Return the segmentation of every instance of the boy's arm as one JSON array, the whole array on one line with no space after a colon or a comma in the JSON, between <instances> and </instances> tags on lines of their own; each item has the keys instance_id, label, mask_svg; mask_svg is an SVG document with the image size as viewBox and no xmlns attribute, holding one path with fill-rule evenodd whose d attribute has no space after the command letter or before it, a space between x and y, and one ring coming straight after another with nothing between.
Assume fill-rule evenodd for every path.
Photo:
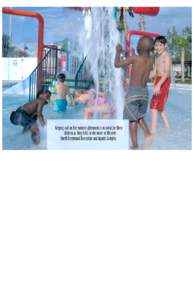
<instances>
[{"instance_id":1,"label":"boy's arm","mask_svg":"<svg viewBox=\"0 0 194 300\"><path fill-rule=\"evenodd\" d=\"M41 101L38 102L37 113L37 117L43 127L45 124L45 122L44 117L42 113L43 105Z\"/></svg>"},{"instance_id":2,"label":"boy's arm","mask_svg":"<svg viewBox=\"0 0 194 300\"><path fill-rule=\"evenodd\" d=\"M150 73L149 78L150 79L154 79L156 76L156 65L154 64L153 68Z\"/></svg>"},{"instance_id":3,"label":"boy's arm","mask_svg":"<svg viewBox=\"0 0 194 300\"><path fill-rule=\"evenodd\" d=\"M130 64L133 64L135 59L136 59L136 56L131 56L124 60L122 60L120 59L120 55L122 51L122 47L121 45L117 45L116 50L115 60L114 64L116 68L124 67Z\"/></svg>"},{"instance_id":4,"label":"boy's arm","mask_svg":"<svg viewBox=\"0 0 194 300\"><path fill-rule=\"evenodd\" d=\"M171 71L171 66L172 64L171 59L169 55L167 55L164 59L164 71L161 77L161 78L157 84L154 88L153 93L156 95L158 95L160 92L161 87L164 82L170 77Z\"/></svg>"}]
</instances>

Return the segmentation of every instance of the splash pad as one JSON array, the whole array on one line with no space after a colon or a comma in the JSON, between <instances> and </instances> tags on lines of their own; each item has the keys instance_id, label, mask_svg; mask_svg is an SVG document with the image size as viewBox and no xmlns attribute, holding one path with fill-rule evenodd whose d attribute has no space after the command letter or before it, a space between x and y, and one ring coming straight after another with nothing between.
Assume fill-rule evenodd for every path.
<instances>
[{"instance_id":1,"label":"splash pad","mask_svg":"<svg viewBox=\"0 0 194 300\"><path fill-rule=\"evenodd\" d=\"M84 29L81 35L80 40L80 46L84 49L84 53L87 57L87 64L93 78L95 87L97 94L102 91L106 93L109 102L113 102L115 109L115 118L122 118L123 102L123 90L121 76L122 78L122 70L115 69L114 64L115 48L118 43L120 39L119 33L116 27L116 23L114 17L114 8L93 8L85 13L84 20Z\"/></svg>"}]
</instances>

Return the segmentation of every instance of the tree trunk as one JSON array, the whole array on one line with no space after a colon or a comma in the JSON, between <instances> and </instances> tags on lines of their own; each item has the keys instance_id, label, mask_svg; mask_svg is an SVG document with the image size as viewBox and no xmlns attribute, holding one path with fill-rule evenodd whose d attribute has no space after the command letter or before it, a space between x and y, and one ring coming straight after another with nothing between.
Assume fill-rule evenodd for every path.
<instances>
[{"instance_id":1,"label":"tree trunk","mask_svg":"<svg viewBox=\"0 0 194 300\"><path fill-rule=\"evenodd\" d=\"M140 31L145 31L145 22L144 15L140 15L139 28Z\"/></svg>"},{"instance_id":2,"label":"tree trunk","mask_svg":"<svg viewBox=\"0 0 194 300\"><path fill-rule=\"evenodd\" d=\"M183 83L185 79L185 65L184 67L185 59L185 50L182 46L181 51L181 79Z\"/></svg>"},{"instance_id":3,"label":"tree trunk","mask_svg":"<svg viewBox=\"0 0 194 300\"><path fill-rule=\"evenodd\" d=\"M189 64L188 66L188 78L192 77L191 76L191 69Z\"/></svg>"}]
</instances>

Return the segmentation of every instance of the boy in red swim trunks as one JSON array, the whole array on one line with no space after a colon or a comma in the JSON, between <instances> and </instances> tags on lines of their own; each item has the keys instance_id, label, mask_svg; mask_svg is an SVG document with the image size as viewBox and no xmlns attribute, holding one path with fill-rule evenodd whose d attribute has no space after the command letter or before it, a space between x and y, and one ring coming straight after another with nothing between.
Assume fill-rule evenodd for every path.
<instances>
[{"instance_id":1,"label":"boy in red swim trunks","mask_svg":"<svg viewBox=\"0 0 194 300\"><path fill-rule=\"evenodd\" d=\"M154 43L154 47L157 55L155 61L155 66L152 75L153 78L154 76L154 84L153 95L152 97L150 106L151 110L151 117L152 121L151 130L152 134L155 135L157 130L158 112L159 111L161 115L164 125L165 128L170 128L169 123L167 115L164 109L166 102L167 102L170 85L171 81L170 82L171 69L172 65L171 58L169 54L166 49L167 45L167 41L165 37L164 36L160 36L155 39Z\"/></svg>"}]
</instances>

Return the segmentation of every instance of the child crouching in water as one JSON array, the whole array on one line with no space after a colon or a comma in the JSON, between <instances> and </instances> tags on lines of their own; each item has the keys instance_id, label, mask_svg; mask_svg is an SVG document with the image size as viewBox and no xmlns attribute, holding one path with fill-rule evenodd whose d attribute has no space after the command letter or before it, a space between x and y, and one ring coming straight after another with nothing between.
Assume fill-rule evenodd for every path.
<instances>
[{"instance_id":1,"label":"child crouching in water","mask_svg":"<svg viewBox=\"0 0 194 300\"><path fill-rule=\"evenodd\" d=\"M113 113L113 107L112 103L109 104L105 94L106 93L102 92L98 93L98 96L96 100L96 91L93 89L91 89L87 91L76 91L75 94L75 102L86 104L87 104L87 106L84 111L84 119L91 119L95 113L99 113L102 114L103 118L110 118Z\"/></svg>"},{"instance_id":2,"label":"child crouching in water","mask_svg":"<svg viewBox=\"0 0 194 300\"><path fill-rule=\"evenodd\" d=\"M11 112L10 119L11 123L15 125L19 125L23 127L23 133L29 131L31 131L31 137L34 144L39 144L40 142L40 132L37 123L38 120L40 122L41 126L45 126L45 122L43 114L42 115L43 107L48 103L50 99L51 93L48 89L44 93L42 89L37 93L37 97L36 99L21 106L15 111Z\"/></svg>"}]
</instances>

